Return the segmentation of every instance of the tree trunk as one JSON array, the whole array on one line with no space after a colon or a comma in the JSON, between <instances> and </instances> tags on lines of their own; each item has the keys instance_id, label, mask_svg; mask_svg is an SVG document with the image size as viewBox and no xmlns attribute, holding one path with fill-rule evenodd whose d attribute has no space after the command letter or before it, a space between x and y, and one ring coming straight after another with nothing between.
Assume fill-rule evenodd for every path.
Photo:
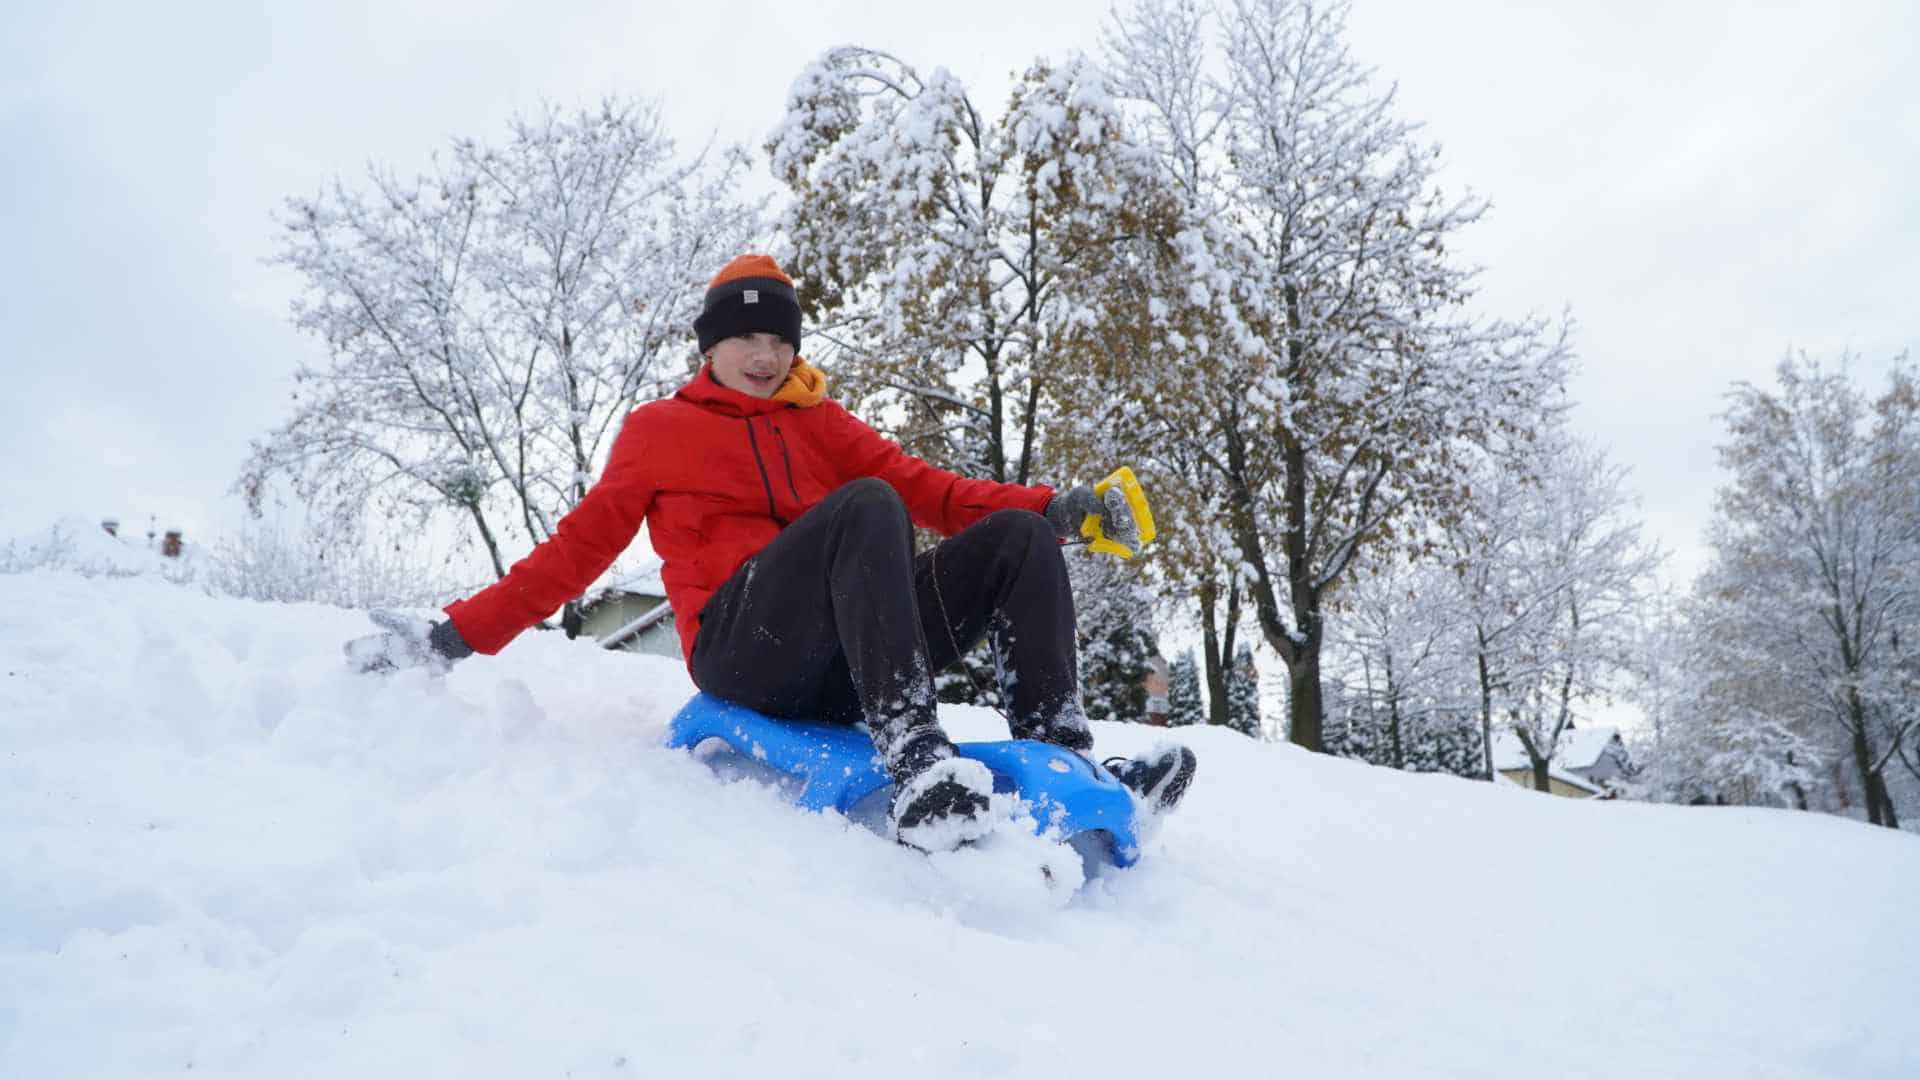
<instances>
[{"instance_id":1,"label":"tree trunk","mask_svg":"<svg viewBox=\"0 0 1920 1080\"><path fill-rule=\"evenodd\" d=\"M488 550L491 562L497 579L504 578L507 572L497 541L478 503L469 503L467 507Z\"/></svg>"},{"instance_id":2,"label":"tree trunk","mask_svg":"<svg viewBox=\"0 0 1920 1080\"><path fill-rule=\"evenodd\" d=\"M986 385L989 401L989 432L987 449L989 457L990 479L1002 483L1008 482L1004 437L1005 411L1004 393L1001 384L997 348L986 356Z\"/></svg>"},{"instance_id":3,"label":"tree trunk","mask_svg":"<svg viewBox=\"0 0 1920 1080\"><path fill-rule=\"evenodd\" d=\"M1312 752L1324 752L1323 727L1323 695L1320 652L1323 636L1323 624L1319 604L1320 592L1312 583L1311 561L1306 542L1307 501L1305 452L1296 441L1288 440L1283 452L1287 470L1285 483L1287 515L1284 543L1288 558L1287 579L1296 628L1296 660L1288 665L1295 681L1290 699L1290 741Z\"/></svg>"},{"instance_id":4,"label":"tree trunk","mask_svg":"<svg viewBox=\"0 0 1920 1080\"><path fill-rule=\"evenodd\" d=\"M1323 702L1319 650L1315 647L1303 647L1297 651L1296 658L1287 664L1289 679L1289 740L1295 744L1315 752L1323 752Z\"/></svg>"},{"instance_id":5,"label":"tree trunk","mask_svg":"<svg viewBox=\"0 0 1920 1080\"><path fill-rule=\"evenodd\" d=\"M1878 777L1872 767L1872 755L1867 741L1863 719L1857 718L1851 729L1853 754L1869 823L1875 825L1885 824L1882 818L1880 796L1883 786L1877 783Z\"/></svg>"},{"instance_id":6,"label":"tree trunk","mask_svg":"<svg viewBox=\"0 0 1920 1080\"><path fill-rule=\"evenodd\" d=\"M1205 675L1208 691L1208 724L1225 727L1229 722L1228 697L1229 667L1235 646L1240 613L1240 597L1237 578L1230 578L1224 624L1216 627L1219 591L1216 579L1209 577L1200 587Z\"/></svg>"},{"instance_id":7,"label":"tree trunk","mask_svg":"<svg viewBox=\"0 0 1920 1080\"><path fill-rule=\"evenodd\" d=\"M1481 647L1477 654L1481 707L1481 726L1483 757L1484 779L1492 783L1495 774L1492 752L1492 738L1491 715L1492 687L1489 666L1485 649L1485 638L1482 633L1479 638Z\"/></svg>"},{"instance_id":8,"label":"tree trunk","mask_svg":"<svg viewBox=\"0 0 1920 1080\"><path fill-rule=\"evenodd\" d=\"M1395 682L1390 654L1385 661L1386 690L1388 697L1388 725L1390 760L1393 768L1405 770L1406 764L1401 723L1401 714L1398 705L1398 689Z\"/></svg>"},{"instance_id":9,"label":"tree trunk","mask_svg":"<svg viewBox=\"0 0 1920 1080\"><path fill-rule=\"evenodd\" d=\"M1879 823L1889 828L1898 829L1899 825L1897 816L1883 770L1876 770L1871 775L1872 785L1869 790L1868 800L1870 808L1878 804Z\"/></svg>"},{"instance_id":10,"label":"tree trunk","mask_svg":"<svg viewBox=\"0 0 1920 1080\"><path fill-rule=\"evenodd\" d=\"M1533 784L1535 790L1544 793L1551 793L1551 781L1548 760L1540 757L1536 754L1530 754Z\"/></svg>"},{"instance_id":11,"label":"tree trunk","mask_svg":"<svg viewBox=\"0 0 1920 1080\"><path fill-rule=\"evenodd\" d=\"M1201 584L1199 592L1203 641L1204 676L1207 688L1208 709L1206 723L1213 725L1224 725L1226 718L1226 675L1215 618L1217 603L1217 584L1210 578Z\"/></svg>"}]
</instances>

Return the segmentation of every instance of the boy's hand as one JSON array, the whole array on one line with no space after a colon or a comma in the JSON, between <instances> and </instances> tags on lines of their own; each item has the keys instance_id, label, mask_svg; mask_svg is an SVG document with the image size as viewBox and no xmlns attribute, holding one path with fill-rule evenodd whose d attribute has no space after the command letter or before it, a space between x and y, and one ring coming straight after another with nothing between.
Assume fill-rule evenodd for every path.
<instances>
[{"instance_id":1,"label":"boy's hand","mask_svg":"<svg viewBox=\"0 0 1920 1080\"><path fill-rule=\"evenodd\" d=\"M449 620L434 622L383 610L369 612L369 618L386 632L350 640L343 647L350 668L359 673L386 673L404 668L423 667L435 674L445 673L453 663L472 654L473 650Z\"/></svg>"},{"instance_id":2,"label":"boy's hand","mask_svg":"<svg viewBox=\"0 0 1920 1080\"><path fill-rule=\"evenodd\" d=\"M1099 518L1102 535L1130 549L1139 547L1139 532L1124 493L1118 485L1108 488L1104 496L1096 495L1089 485L1077 485L1064 492L1057 493L1046 507L1044 515L1053 526L1056 535L1062 538L1078 538L1081 534L1081 524L1087 514L1094 514Z\"/></svg>"}]
</instances>

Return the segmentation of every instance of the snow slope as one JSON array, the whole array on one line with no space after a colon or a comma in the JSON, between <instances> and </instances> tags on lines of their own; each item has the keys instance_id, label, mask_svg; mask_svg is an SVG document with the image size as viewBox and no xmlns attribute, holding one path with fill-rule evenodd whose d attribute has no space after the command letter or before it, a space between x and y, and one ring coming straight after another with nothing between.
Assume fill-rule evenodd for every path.
<instances>
[{"instance_id":1,"label":"snow slope","mask_svg":"<svg viewBox=\"0 0 1920 1080\"><path fill-rule=\"evenodd\" d=\"M155 580L103 580L43 572L0 577L0 1077L194 1077L1513 1076L1898 1077L1920 1076L1920 1028L1913 1023L1920 840L1813 814L1572 802L1452 779L1402 775L1206 730L1177 731L1201 756L1198 783L1136 869L1089 881L1063 908L1012 882L898 848L839 818L792 811L765 785L720 780L707 765L660 747L665 720L691 689L677 662L601 652L539 633L435 680L414 672L379 680L344 673L337 644L366 628L356 612L211 599ZM1164 733L1102 725L1101 753L1132 753ZM955 709L947 718L964 738L993 734L992 713Z\"/></svg>"}]
</instances>

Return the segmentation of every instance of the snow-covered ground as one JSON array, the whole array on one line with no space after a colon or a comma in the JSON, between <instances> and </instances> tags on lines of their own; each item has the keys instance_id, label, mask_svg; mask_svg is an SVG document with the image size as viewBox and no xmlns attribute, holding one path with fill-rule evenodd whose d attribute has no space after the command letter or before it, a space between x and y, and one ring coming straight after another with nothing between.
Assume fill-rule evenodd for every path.
<instances>
[{"instance_id":1,"label":"snow-covered ground","mask_svg":"<svg viewBox=\"0 0 1920 1080\"><path fill-rule=\"evenodd\" d=\"M214 599L159 581L34 573L0 576L0 1077L951 1077L1460 1076L1912 1077L1920 1074L1913 996L1920 963L1920 838L1811 814L1567 801L1448 778L1402 775L1206 730L1177 730L1201 758L1198 783L1134 869L1091 880L1064 903L959 862L921 857L833 816L793 811L763 784L721 781L706 764L660 746L666 720L691 688L677 662L604 653L540 633L438 680L413 672L378 680L344 673L337 645L367 628L356 612ZM1108 724L1097 729L1102 754L1142 750L1165 733ZM995 734L991 712L952 709L947 718L964 738Z\"/></svg>"}]
</instances>

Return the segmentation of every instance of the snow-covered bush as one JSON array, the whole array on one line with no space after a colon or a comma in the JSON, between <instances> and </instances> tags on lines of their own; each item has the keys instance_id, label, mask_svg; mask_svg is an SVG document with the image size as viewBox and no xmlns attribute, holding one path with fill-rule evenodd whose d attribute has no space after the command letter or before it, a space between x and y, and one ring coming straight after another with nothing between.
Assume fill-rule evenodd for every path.
<instances>
[{"instance_id":1,"label":"snow-covered bush","mask_svg":"<svg viewBox=\"0 0 1920 1080\"><path fill-rule=\"evenodd\" d=\"M377 540L351 534L332 537L310 527L278 521L254 521L236 535L218 540L207 553L202 579L208 590L246 599L275 602L313 602L351 608L396 607L433 607L462 591L434 568L431 554L412 550L398 540Z\"/></svg>"},{"instance_id":2,"label":"snow-covered bush","mask_svg":"<svg viewBox=\"0 0 1920 1080\"><path fill-rule=\"evenodd\" d=\"M78 517L65 517L44 531L24 535L0 544L0 574L24 573L39 570L62 570L90 577L155 577L179 583L195 579L198 555L185 547L177 557L165 556L153 539L122 538L108 533L104 528Z\"/></svg>"}]
</instances>

